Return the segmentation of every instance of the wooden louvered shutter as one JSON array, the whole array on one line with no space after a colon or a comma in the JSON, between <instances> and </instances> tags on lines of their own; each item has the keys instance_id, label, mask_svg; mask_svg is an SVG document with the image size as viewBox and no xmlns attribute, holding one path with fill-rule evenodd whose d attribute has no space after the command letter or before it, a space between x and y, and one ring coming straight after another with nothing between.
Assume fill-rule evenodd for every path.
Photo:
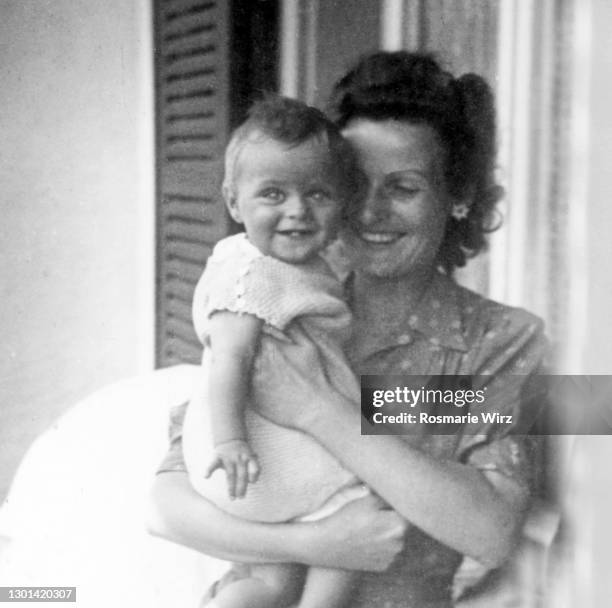
<instances>
[{"instance_id":1,"label":"wooden louvered shutter","mask_svg":"<svg viewBox=\"0 0 612 608\"><path fill-rule=\"evenodd\" d=\"M229 129L229 62L230 46L228 3L224 0L155 0L156 69L157 165L157 366L165 366L181 362L199 362L201 349L192 326L191 303L194 288L214 244L228 232L229 221L220 196L223 152Z\"/></svg>"}]
</instances>

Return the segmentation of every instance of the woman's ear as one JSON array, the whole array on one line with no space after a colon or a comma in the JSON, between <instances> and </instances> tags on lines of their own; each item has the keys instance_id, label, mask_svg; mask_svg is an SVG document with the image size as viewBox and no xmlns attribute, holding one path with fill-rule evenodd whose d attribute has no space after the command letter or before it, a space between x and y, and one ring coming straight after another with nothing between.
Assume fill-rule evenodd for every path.
<instances>
[{"instance_id":1,"label":"woman's ear","mask_svg":"<svg viewBox=\"0 0 612 608\"><path fill-rule=\"evenodd\" d=\"M225 185L222 188L222 193L229 213L233 220L238 223L242 223L241 215L238 206L236 193L229 186Z\"/></svg>"}]
</instances>

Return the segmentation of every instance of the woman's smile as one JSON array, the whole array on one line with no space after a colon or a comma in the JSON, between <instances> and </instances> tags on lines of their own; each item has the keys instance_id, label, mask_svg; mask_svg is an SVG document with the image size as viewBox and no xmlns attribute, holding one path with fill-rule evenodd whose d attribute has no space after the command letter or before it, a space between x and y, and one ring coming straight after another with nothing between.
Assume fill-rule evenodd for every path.
<instances>
[{"instance_id":1,"label":"woman's smile","mask_svg":"<svg viewBox=\"0 0 612 608\"><path fill-rule=\"evenodd\" d=\"M369 245L388 245L396 242L403 237L407 234L402 232L378 231L373 231L362 228L355 228L356 233L360 239Z\"/></svg>"}]
</instances>

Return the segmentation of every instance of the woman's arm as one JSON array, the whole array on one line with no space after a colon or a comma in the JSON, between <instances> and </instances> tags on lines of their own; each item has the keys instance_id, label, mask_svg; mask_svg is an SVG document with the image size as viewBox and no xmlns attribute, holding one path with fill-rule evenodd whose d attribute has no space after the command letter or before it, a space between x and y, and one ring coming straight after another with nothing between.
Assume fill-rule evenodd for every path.
<instances>
[{"instance_id":1,"label":"woman's arm","mask_svg":"<svg viewBox=\"0 0 612 608\"><path fill-rule=\"evenodd\" d=\"M506 558L516 540L528 503L528 491L505 476L492 471L482 472L470 466L448 460L441 460L424 453L395 436L361 435L359 417L355 415L355 405L340 397L324 416L311 418L305 429L319 441L409 521L443 543L489 566L497 566Z\"/></svg>"},{"instance_id":2,"label":"woman's arm","mask_svg":"<svg viewBox=\"0 0 612 608\"><path fill-rule=\"evenodd\" d=\"M309 433L382 497L389 505L410 522L441 542L487 565L494 566L502 562L514 544L528 504L528 491L513 480L492 471L483 472L457 462L438 459L422 452L397 436L361 435L359 406L338 393L329 383L325 383L323 374L308 373L320 365L315 347L305 340L298 340L296 345L282 349L284 377L278 384L270 376L256 386L259 396L258 403L274 403L265 397L270 390L284 406L263 413L279 424L296 427ZM280 399L284 387L292 387L291 393Z\"/></svg>"},{"instance_id":3,"label":"woman's arm","mask_svg":"<svg viewBox=\"0 0 612 608\"><path fill-rule=\"evenodd\" d=\"M181 544L220 559L250 563L278 563L295 562L318 566L358 570L385 571L402 548L406 524L395 512L381 509L382 504L374 495L351 503L333 515L317 522L305 523L267 524L239 519L222 511L193 491L185 472L168 472L157 475L152 489L151 506L148 522L150 532L165 539Z\"/></svg>"}]
</instances>

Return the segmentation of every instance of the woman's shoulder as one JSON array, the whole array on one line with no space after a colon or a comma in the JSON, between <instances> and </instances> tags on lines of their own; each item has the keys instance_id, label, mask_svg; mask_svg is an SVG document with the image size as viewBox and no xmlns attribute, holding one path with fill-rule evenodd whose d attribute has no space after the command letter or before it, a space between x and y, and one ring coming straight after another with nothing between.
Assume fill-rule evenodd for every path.
<instances>
[{"instance_id":1,"label":"woman's shoulder","mask_svg":"<svg viewBox=\"0 0 612 608\"><path fill-rule=\"evenodd\" d=\"M523 374L530 373L543 365L549 354L549 346L543 320L536 315L523 308L504 304L476 293L462 286L455 285L457 306L461 312L464 338L471 356L472 365L481 373L486 374L497 373L504 369L509 373Z\"/></svg>"},{"instance_id":2,"label":"woman's shoulder","mask_svg":"<svg viewBox=\"0 0 612 608\"><path fill-rule=\"evenodd\" d=\"M540 317L521 307L511 306L486 297L471 290L455 283L456 297L457 303L466 328L478 329L482 332L488 332L498 330L503 330L513 333L519 333L525 331L532 333L544 333L544 322Z\"/></svg>"}]
</instances>

